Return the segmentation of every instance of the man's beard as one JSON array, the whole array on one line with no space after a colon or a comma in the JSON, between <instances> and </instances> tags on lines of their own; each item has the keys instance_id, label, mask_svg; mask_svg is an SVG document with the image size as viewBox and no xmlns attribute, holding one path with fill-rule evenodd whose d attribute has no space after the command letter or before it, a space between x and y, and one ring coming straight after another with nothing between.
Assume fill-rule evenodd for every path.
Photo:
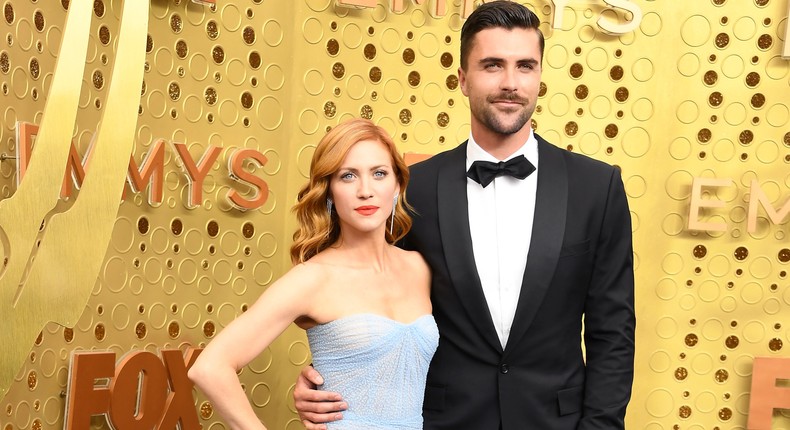
<instances>
[{"instance_id":1,"label":"man's beard","mask_svg":"<svg viewBox=\"0 0 790 430\"><path fill-rule=\"evenodd\" d=\"M522 130L534 111L534 108L529 109L528 99L515 97L511 95L501 95L497 97L487 97L486 102L478 112L474 113L476 118L489 129L494 132L501 135L507 135L514 134ZM498 115L491 103L497 100L502 100L517 101L528 107L521 110L515 121L509 124L504 123L502 120L503 115Z\"/></svg>"}]
</instances>

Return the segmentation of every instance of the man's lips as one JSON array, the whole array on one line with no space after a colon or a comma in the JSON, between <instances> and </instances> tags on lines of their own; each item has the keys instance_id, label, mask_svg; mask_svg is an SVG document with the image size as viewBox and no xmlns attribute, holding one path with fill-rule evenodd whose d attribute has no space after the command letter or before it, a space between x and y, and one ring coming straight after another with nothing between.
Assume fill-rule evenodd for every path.
<instances>
[{"instance_id":1,"label":"man's lips","mask_svg":"<svg viewBox=\"0 0 790 430\"><path fill-rule=\"evenodd\" d=\"M498 97L492 97L487 100L491 103L506 105L522 105L527 104L527 100L520 97L515 97L502 96Z\"/></svg>"},{"instance_id":2,"label":"man's lips","mask_svg":"<svg viewBox=\"0 0 790 430\"><path fill-rule=\"evenodd\" d=\"M520 106L526 104L526 101L519 100L499 99L493 99L495 100L491 100L491 103L509 106Z\"/></svg>"},{"instance_id":3,"label":"man's lips","mask_svg":"<svg viewBox=\"0 0 790 430\"><path fill-rule=\"evenodd\" d=\"M372 206L362 206L354 209L356 211L362 215L367 216L374 214L379 208L380 207Z\"/></svg>"}]
</instances>

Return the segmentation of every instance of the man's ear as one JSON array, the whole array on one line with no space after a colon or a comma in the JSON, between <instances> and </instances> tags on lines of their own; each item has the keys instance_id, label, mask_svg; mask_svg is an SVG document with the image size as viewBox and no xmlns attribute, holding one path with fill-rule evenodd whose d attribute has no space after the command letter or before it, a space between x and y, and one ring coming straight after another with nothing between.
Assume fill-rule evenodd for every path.
<instances>
[{"instance_id":1,"label":"man's ear","mask_svg":"<svg viewBox=\"0 0 790 430\"><path fill-rule=\"evenodd\" d=\"M459 67L458 70L458 77L459 85L464 96L468 96L468 94L466 86L466 82L465 73L463 69L464 68Z\"/></svg>"}]
</instances>

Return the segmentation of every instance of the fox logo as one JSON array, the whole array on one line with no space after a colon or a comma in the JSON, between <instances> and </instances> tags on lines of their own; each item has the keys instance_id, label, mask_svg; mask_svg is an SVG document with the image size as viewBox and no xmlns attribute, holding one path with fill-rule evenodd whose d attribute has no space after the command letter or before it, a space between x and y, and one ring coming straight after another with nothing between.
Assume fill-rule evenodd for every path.
<instances>
[{"instance_id":1,"label":"fox logo","mask_svg":"<svg viewBox=\"0 0 790 430\"><path fill-rule=\"evenodd\" d=\"M135 134L137 113L143 77L150 2L127 0L123 2L117 48L105 108L91 146L92 155L91 170L73 204L67 210L58 212L57 206L79 104L80 85L75 85L75 76L82 76L86 61L93 0L71 0L54 74L29 166L14 195L0 202L0 304L0 311L7 329L0 331L0 399L6 393L38 334L50 320L65 326L73 326L81 314L95 285L115 223Z\"/></svg>"}]
</instances>

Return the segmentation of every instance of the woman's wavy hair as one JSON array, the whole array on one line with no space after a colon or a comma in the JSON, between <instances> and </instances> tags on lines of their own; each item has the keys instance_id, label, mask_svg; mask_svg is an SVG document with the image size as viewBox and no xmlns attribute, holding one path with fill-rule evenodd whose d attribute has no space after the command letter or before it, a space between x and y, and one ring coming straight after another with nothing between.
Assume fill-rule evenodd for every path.
<instances>
[{"instance_id":1,"label":"woman's wavy hair","mask_svg":"<svg viewBox=\"0 0 790 430\"><path fill-rule=\"evenodd\" d=\"M306 261L336 242L341 235L337 212L328 213L327 206L331 178L340 168L342 163L352 146L363 140L371 140L380 142L386 146L392 158L392 166L401 190L397 198L394 220L391 233L388 225L386 229L386 241L391 244L402 238L410 230L412 223L409 213L412 209L405 200L405 192L409 178L408 168L390 136L384 129L365 119L353 119L337 125L328 132L317 145L311 161L309 182L298 193L297 202L293 209L296 215L299 226L293 236L293 243L290 250L292 263L298 264Z\"/></svg>"}]
</instances>

